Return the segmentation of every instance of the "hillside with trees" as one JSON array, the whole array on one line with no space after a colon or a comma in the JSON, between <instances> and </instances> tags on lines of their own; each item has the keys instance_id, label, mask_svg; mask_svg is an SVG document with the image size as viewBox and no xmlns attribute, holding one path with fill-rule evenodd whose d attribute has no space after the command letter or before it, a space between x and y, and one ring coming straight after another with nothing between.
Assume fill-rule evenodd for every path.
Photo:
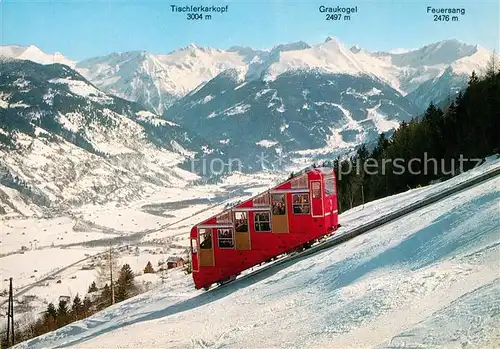
<instances>
[{"instance_id":1,"label":"hillside with trees","mask_svg":"<svg viewBox=\"0 0 500 349\"><path fill-rule=\"evenodd\" d=\"M455 100L442 109L433 104L429 105L424 115L414 118L408 122L403 122L390 138L381 133L376 145L370 151L367 145L361 145L357 150L356 154L346 159L336 159L323 165L334 167L337 175L339 212L346 210L364 203L452 177L477 165L487 156L500 153L500 73L498 59L493 55L484 74L480 78L474 71L471 75L466 89L458 94Z\"/></svg>"}]
</instances>

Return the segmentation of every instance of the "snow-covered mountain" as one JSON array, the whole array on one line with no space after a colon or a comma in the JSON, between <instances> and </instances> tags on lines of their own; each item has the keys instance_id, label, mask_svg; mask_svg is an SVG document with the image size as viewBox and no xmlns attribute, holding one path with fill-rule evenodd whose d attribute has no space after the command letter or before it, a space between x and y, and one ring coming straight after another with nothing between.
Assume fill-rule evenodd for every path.
<instances>
[{"instance_id":1,"label":"snow-covered mountain","mask_svg":"<svg viewBox=\"0 0 500 349\"><path fill-rule=\"evenodd\" d=\"M227 69L239 69L247 80L272 80L284 73L300 70L314 70L322 73L361 74L373 76L385 82L404 95L414 92L424 83L438 79L447 69L452 68L454 81L461 81L474 70L482 69L491 55L489 51L476 45L471 45L455 40L448 40L428 45L419 49L399 54L378 52L371 53L358 46L347 48L337 38L328 37L324 43L312 46L304 42L279 45L269 50L256 50L246 47L232 47L227 50L197 47L193 44L168 54L154 54L146 52L136 52L116 53L103 57L89 59L78 63L76 67L80 72L104 91L141 103L153 112L162 113L174 102ZM421 110L427 107L431 97L442 99L448 97L449 92L443 84L443 92L425 97L418 95L409 97Z\"/></svg>"},{"instance_id":2,"label":"snow-covered mountain","mask_svg":"<svg viewBox=\"0 0 500 349\"><path fill-rule=\"evenodd\" d=\"M71 67L75 66L76 62L69 59L65 57L60 53L58 52L51 54L43 52L41 49L33 45L28 46L10 45L6 45L4 46L0 46L0 57L17 59L22 60L29 60L37 63L44 64L49 64L58 63L67 65Z\"/></svg>"},{"instance_id":3,"label":"snow-covered mountain","mask_svg":"<svg viewBox=\"0 0 500 349\"><path fill-rule=\"evenodd\" d=\"M493 53L477 45L469 45L456 40L447 40L425 46L419 49L399 54L378 52L370 55L382 61L393 68L390 72L399 89L407 94L410 101L414 103L423 111L431 102L437 103L455 95L457 91L463 88L472 72L481 73Z\"/></svg>"},{"instance_id":4,"label":"snow-covered mountain","mask_svg":"<svg viewBox=\"0 0 500 349\"><path fill-rule=\"evenodd\" d=\"M442 42L402 54L370 53L359 47L348 48L336 39L329 37L322 44L311 46L303 42L275 47L271 52L255 51L249 48L232 48L244 58L245 65L225 71L176 102L164 113L165 118L176 122L206 137L211 137L221 143L232 145L230 154L257 163L264 155L269 165L277 160L282 161L283 154L302 155L333 153L354 147L362 142L372 142L381 132L390 133L402 121L418 115L432 102L438 103L454 95L465 86L469 75L474 70L479 71L485 67L490 55L486 50L454 40Z\"/></svg>"},{"instance_id":5,"label":"snow-covered mountain","mask_svg":"<svg viewBox=\"0 0 500 349\"><path fill-rule=\"evenodd\" d=\"M381 132L391 132L400 122L421 113L431 101L438 103L449 98L466 85L468 76L473 70L482 71L490 57L490 52L480 47L453 40L444 41L403 53L369 52L358 46L348 48L335 38L329 37L322 43L313 46L303 42L279 45L267 51L236 46L226 50L188 46L167 54L155 54L139 51L112 54L75 63L65 59L67 65L72 66L102 91L141 104L145 111L160 115L205 138L215 141L220 154L246 161L245 167L262 168L261 156L270 156L267 165L289 156L332 153L354 147L361 142L369 142ZM54 61L34 46L27 48L9 46L2 49L2 56L29 59L47 64Z\"/></svg>"},{"instance_id":6,"label":"snow-covered mountain","mask_svg":"<svg viewBox=\"0 0 500 349\"><path fill-rule=\"evenodd\" d=\"M6 86L2 91L1 110L20 119L33 118L30 113L52 107L49 113L64 132L72 131L71 142L89 143L98 154L122 155L127 148L140 149L140 145L128 146L121 140L97 133L109 130L99 130L91 137L83 138L70 128L84 115L85 132L90 132L84 105L91 105L99 110L97 119L113 119L107 114L109 109L131 122L140 124L136 135L130 134L134 128L125 128L130 140L135 140L138 133L145 132L150 140L169 139L167 143L160 141L159 146L180 154L197 152L197 156L222 156L243 160L247 169L265 168L287 159L320 154L333 154L353 148L361 142L370 142L381 132L390 133L402 121L421 113L431 101L439 102L452 96L466 84L468 75L474 70L482 71L491 55L483 48L453 40L436 43L404 53L369 52L358 46L348 48L335 38L328 37L322 44L312 45L302 42L279 45L267 51L235 46L227 50L190 46L162 55L139 51L113 54L76 63L58 54L49 56L35 47L3 46L0 52L10 62L21 59L25 62L21 68L30 71L22 76L4 76ZM60 71L46 80L36 81L35 76L45 76L45 69ZM27 87L24 75L32 78L31 84L42 84L34 89ZM146 125L162 123L161 137L152 127ZM74 67L81 75L64 71L65 67ZM114 110L109 106L115 103L129 106ZM55 92L60 104L50 106ZM29 61L50 65L31 67ZM186 140L199 139L193 144L182 143ZM73 77L68 81L64 74L69 74ZM164 112L163 122L157 117ZM35 97L26 98L36 90ZM60 61L66 65L51 65ZM175 129L182 133L168 133ZM167 121L179 124L173 127ZM113 144L119 144L118 152Z\"/></svg>"},{"instance_id":7,"label":"snow-covered mountain","mask_svg":"<svg viewBox=\"0 0 500 349\"><path fill-rule=\"evenodd\" d=\"M264 83L257 80L246 80L240 71L233 70L224 72L201 87L180 100L165 112L165 118L197 132L203 137L212 139L229 146L228 151L231 158L236 158L257 169L278 167L290 159L298 156L333 153L350 149L361 143L376 139L380 133L393 131L402 120L408 120L416 113L416 109L397 91L387 84L371 75L357 75L313 72L305 70L285 73Z\"/></svg>"},{"instance_id":8,"label":"snow-covered mountain","mask_svg":"<svg viewBox=\"0 0 500 349\"><path fill-rule=\"evenodd\" d=\"M92 202L100 203L138 198L158 187L182 185L196 176L178 168L187 158L210 148L208 143L193 133L146 110L138 104L105 94L68 66L59 64L42 65L26 60L5 59L1 62L0 82L0 209L5 213L17 211L23 206L26 214L37 213L49 208L62 210L66 207Z\"/></svg>"},{"instance_id":9,"label":"snow-covered mountain","mask_svg":"<svg viewBox=\"0 0 500 349\"><path fill-rule=\"evenodd\" d=\"M76 69L104 91L140 103L150 110L161 114L167 108L176 100L193 90L202 83L211 79L224 70L244 65L243 58L235 52L225 51L209 48L203 48L191 45L168 54L154 54L146 52L136 52L116 53L103 57L92 58L78 63Z\"/></svg>"},{"instance_id":10,"label":"snow-covered mountain","mask_svg":"<svg viewBox=\"0 0 500 349\"><path fill-rule=\"evenodd\" d=\"M281 74L299 70L313 70L323 73L358 74L371 75L385 82L417 105L420 110L425 109L431 101L438 102L450 96L449 86L463 86L463 81L475 70L482 70L491 55L489 51L481 47L464 43L454 39L430 44L418 49L401 53L369 52L356 45L349 49L335 38L329 37L323 43L312 46L304 42L300 42L280 45L268 50L256 50L251 48L235 46L227 50L199 47L193 44L166 54L157 54L141 51L114 53L106 56L92 58L76 63L58 54L51 55L43 53L38 47L0 46L0 55L22 59L29 59L42 64L57 62L73 66L83 75L103 91L129 100L138 102L153 112L161 114L174 102L227 69L237 69L243 73L246 80L259 80L266 81L274 79ZM447 82L439 81L440 89L434 88L434 93L428 94L425 88L419 88L440 79L448 71Z\"/></svg>"}]
</instances>

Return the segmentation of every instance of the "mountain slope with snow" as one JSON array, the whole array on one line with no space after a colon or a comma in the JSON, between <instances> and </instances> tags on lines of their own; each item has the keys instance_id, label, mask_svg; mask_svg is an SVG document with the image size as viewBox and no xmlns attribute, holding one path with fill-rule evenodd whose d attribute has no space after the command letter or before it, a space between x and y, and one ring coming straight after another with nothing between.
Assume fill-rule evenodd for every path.
<instances>
[{"instance_id":1,"label":"mountain slope with snow","mask_svg":"<svg viewBox=\"0 0 500 349\"><path fill-rule=\"evenodd\" d=\"M271 168L289 160L294 161L310 156L337 155L339 151L346 151L362 143L371 143L383 132L390 134L403 121L407 121L423 112L431 102L437 103L454 98L457 92L466 86L469 72L485 67L489 54L476 46L467 45L455 40L445 41L406 53L398 54L370 53L358 47L349 49L334 38L328 38L324 43L314 46L298 43L278 47L268 52L259 52L246 48L235 48L234 51L254 58L245 60L247 66L226 70L177 101L164 114L165 119L174 121L209 138L231 145L231 157L235 157L256 168ZM262 165L264 156L266 164Z\"/></svg>"},{"instance_id":2,"label":"mountain slope with snow","mask_svg":"<svg viewBox=\"0 0 500 349\"><path fill-rule=\"evenodd\" d=\"M106 347L134 348L241 347L359 348L424 347L456 348L457 344L471 348L495 347L499 342L498 330L499 310L497 293L500 288L498 222L498 201L500 197L500 180L499 176L489 180L328 250L291 262L209 292L194 290L191 277L173 273L166 285L148 293L115 305L91 317L18 345L14 348L68 347L73 348ZM429 193L451 185L500 163L497 159L491 165L478 168L445 182L372 202L341 214L340 221L343 225L337 234L357 225L362 220L379 218L380 210L397 210L402 202L407 203L423 198Z\"/></svg>"},{"instance_id":3,"label":"mountain slope with snow","mask_svg":"<svg viewBox=\"0 0 500 349\"><path fill-rule=\"evenodd\" d=\"M105 94L69 67L59 64L43 65L23 60L3 60L0 77L0 208L8 213L29 214L30 209L21 207L20 202L33 207L32 211L39 213L39 209L51 211L85 203L101 203L139 198L158 187L182 185L196 176L178 168L187 158L210 148L209 143L197 135L146 110L138 104Z\"/></svg>"},{"instance_id":4,"label":"mountain slope with snow","mask_svg":"<svg viewBox=\"0 0 500 349\"><path fill-rule=\"evenodd\" d=\"M168 54L154 54L146 52L137 52L115 53L108 56L88 59L78 63L75 68L104 91L131 100L138 102L147 108L160 114L175 100L190 92L202 83L209 80L224 70L244 65L243 58L237 54L216 49L199 47L192 45Z\"/></svg>"},{"instance_id":5,"label":"mountain slope with snow","mask_svg":"<svg viewBox=\"0 0 500 349\"><path fill-rule=\"evenodd\" d=\"M50 64L57 63L66 65L71 67L75 66L76 62L64 57L61 53L57 52L53 54L49 54L44 52L37 47L33 45L28 46L10 45L6 45L4 46L0 46L0 57L16 59L23 60L29 60L41 64Z\"/></svg>"},{"instance_id":6,"label":"mountain slope with snow","mask_svg":"<svg viewBox=\"0 0 500 349\"><path fill-rule=\"evenodd\" d=\"M455 76L471 75L472 71L482 69L491 55L489 51L476 45L470 45L453 39L430 44L419 49L399 54L378 52L372 53L358 47L348 49L338 39L329 37L323 43L312 46L304 42L300 42L278 45L268 50L258 50L242 47L233 47L227 50L198 47L194 44L167 54L155 54L147 52L136 52L114 53L107 56L88 59L78 63L76 69L103 90L129 100L137 101L156 113L162 113L174 102L227 69L239 69L245 71L245 80L251 81L256 80L268 81L276 78L281 74L305 70L312 70L322 73L330 74L335 73L357 75L361 74L372 76L385 82L404 95L414 92L424 83L439 78L450 66ZM436 98L447 97L449 92L444 85ZM424 104L418 104L421 109L428 106ZM418 97L410 100L418 101Z\"/></svg>"},{"instance_id":7,"label":"mountain slope with snow","mask_svg":"<svg viewBox=\"0 0 500 349\"><path fill-rule=\"evenodd\" d=\"M446 40L428 45L422 48L403 53L395 54L377 52L369 55L383 62L391 68L388 74L398 84L398 88L408 94L408 99L423 110L432 102L436 104L450 97L454 98L458 90L463 89L473 71L478 74L483 72L493 53L477 45L471 45L455 40Z\"/></svg>"},{"instance_id":8,"label":"mountain slope with snow","mask_svg":"<svg viewBox=\"0 0 500 349\"><path fill-rule=\"evenodd\" d=\"M418 91L421 86L438 78L450 68L453 73L453 80L462 81L464 76L469 76L473 70L482 71L492 52L476 45L467 44L454 39L436 42L415 50L401 53L369 52L357 46L348 49L338 39L329 37L323 43L312 46L304 42L300 42L278 45L268 50L256 50L244 47L232 47L228 50L200 47L193 44L167 54L154 54L149 52L139 51L116 53L101 57L96 57L77 62L68 59L58 53L46 54L35 46L0 46L0 56L30 60L42 64L61 63L75 68L88 79L105 92L130 100L138 102L151 111L161 114L174 102L228 69L241 69L245 71L245 80L264 80L274 79L281 74L302 70L313 70L329 74L335 73L356 75L360 74L373 76L385 82L404 95L411 93L418 95L410 98L411 102L416 102L421 109L426 107L432 98L446 99L450 93L445 84L441 84L440 92L431 96L421 97ZM441 100L432 100L437 103Z\"/></svg>"},{"instance_id":9,"label":"mountain slope with snow","mask_svg":"<svg viewBox=\"0 0 500 349\"><path fill-rule=\"evenodd\" d=\"M248 81L237 70L230 72L226 71L177 102L164 113L165 118L197 132L202 136L225 144L230 158L237 158L246 165L257 169L277 167L295 157L307 152L341 152L378 137L380 132L390 132L396 128L402 120L408 120L416 113L416 109L399 93L383 82L369 75L330 74L305 71L284 73L264 84L259 81Z\"/></svg>"},{"instance_id":10,"label":"mountain slope with snow","mask_svg":"<svg viewBox=\"0 0 500 349\"><path fill-rule=\"evenodd\" d=\"M245 162L244 168L250 170L279 167L286 161L312 161L310 157L331 155L335 156L364 142L369 143L376 139L380 132L391 133L400 123L423 112L430 103L450 100L466 85L468 76L473 70L481 71L491 54L482 48L452 40L431 44L419 49L400 54L384 53L371 53L359 47L347 48L339 40L329 37L325 42L312 46L304 42L298 42L276 46L269 50L256 50L244 47L233 47L227 50L189 46L167 54L154 54L142 51L119 53L89 59L76 64L75 69L90 81L95 92L86 91L78 82L72 82L71 89L83 93L82 97L94 100L110 98L110 94L141 104L145 112L163 116L163 123L175 122L192 134L199 134L215 142L210 148L227 157ZM2 51L5 57L29 57L50 63L37 48L10 47ZM186 152L175 145L176 149L182 153ZM8 102L0 99L1 106Z\"/></svg>"}]
</instances>

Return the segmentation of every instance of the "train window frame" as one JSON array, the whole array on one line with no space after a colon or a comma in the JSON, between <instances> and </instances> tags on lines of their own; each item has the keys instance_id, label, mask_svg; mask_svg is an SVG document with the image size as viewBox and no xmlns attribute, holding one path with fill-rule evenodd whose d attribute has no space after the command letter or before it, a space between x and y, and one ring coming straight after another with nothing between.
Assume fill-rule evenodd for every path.
<instances>
[{"instance_id":1,"label":"train window frame","mask_svg":"<svg viewBox=\"0 0 500 349\"><path fill-rule=\"evenodd\" d=\"M219 249L235 249L235 244L234 233L233 228L217 228L217 245ZM220 237L220 233L224 231L229 231L231 236L232 237ZM221 241L224 242L230 242L232 246L221 246Z\"/></svg>"},{"instance_id":2,"label":"train window frame","mask_svg":"<svg viewBox=\"0 0 500 349\"><path fill-rule=\"evenodd\" d=\"M272 207L272 215L277 216L286 216L287 214L286 200L285 193L272 193L271 199ZM283 208L282 212L277 206L275 210L275 203L281 203L283 204ZM280 199L275 199L276 197L280 197Z\"/></svg>"},{"instance_id":3,"label":"train window frame","mask_svg":"<svg viewBox=\"0 0 500 349\"><path fill-rule=\"evenodd\" d=\"M209 250L213 249L213 242L212 229L210 228L200 228L199 230L200 250ZM203 245L203 244L205 241L209 241L210 245L208 247ZM209 235L209 239L205 238ZM202 239L203 237L203 241Z\"/></svg>"},{"instance_id":4,"label":"train window frame","mask_svg":"<svg viewBox=\"0 0 500 349\"><path fill-rule=\"evenodd\" d=\"M290 180L290 184L292 189L307 189L308 187L308 178L307 174L301 174L300 176L294 177Z\"/></svg>"},{"instance_id":5,"label":"train window frame","mask_svg":"<svg viewBox=\"0 0 500 349\"><path fill-rule=\"evenodd\" d=\"M270 206L270 201L269 192L265 192L265 193L259 195L252 200L254 206Z\"/></svg>"},{"instance_id":6,"label":"train window frame","mask_svg":"<svg viewBox=\"0 0 500 349\"><path fill-rule=\"evenodd\" d=\"M326 177L324 181L325 183L325 195L328 196L336 195L335 189L334 180L333 176L329 176L331 177Z\"/></svg>"},{"instance_id":7,"label":"train window frame","mask_svg":"<svg viewBox=\"0 0 500 349\"><path fill-rule=\"evenodd\" d=\"M266 232L270 232L272 231L271 220L271 211L267 210L263 211L255 211L253 217L254 224L254 228L255 232L260 232L258 233ZM267 214L268 218L268 220L257 220L257 216L261 214ZM267 223L269 228L268 230L262 230L260 229L262 225ZM257 226L259 226L259 229L257 229Z\"/></svg>"},{"instance_id":8,"label":"train window frame","mask_svg":"<svg viewBox=\"0 0 500 349\"><path fill-rule=\"evenodd\" d=\"M228 224L232 223L231 216L231 210L226 210L228 211L223 211L223 212L216 216L216 222L219 224L230 223Z\"/></svg>"},{"instance_id":9,"label":"train window frame","mask_svg":"<svg viewBox=\"0 0 500 349\"><path fill-rule=\"evenodd\" d=\"M292 211L294 215L311 215L311 205L309 193L305 192L301 193L293 193L292 196ZM307 198L307 202L296 203L296 198L298 197ZM307 212L306 212L302 209L307 206ZM299 211L298 208L302 208Z\"/></svg>"},{"instance_id":10,"label":"train window frame","mask_svg":"<svg viewBox=\"0 0 500 349\"><path fill-rule=\"evenodd\" d=\"M321 187L321 182L319 181L311 181L311 186L312 198L315 199L320 199L322 198Z\"/></svg>"},{"instance_id":11,"label":"train window frame","mask_svg":"<svg viewBox=\"0 0 500 349\"><path fill-rule=\"evenodd\" d=\"M235 232L244 232L244 233L249 231L249 221L248 212L244 211L234 211L234 218ZM246 223L246 230L239 230L237 229L241 226L237 226L239 220L244 220L245 223L242 224L243 227ZM237 218L237 215L240 214L244 217L242 218Z\"/></svg>"},{"instance_id":12,"label":"train window frame","mask_svg":"<svg viewBox=\"0 0 500 349\"><path fill-rule=\"evenodd\" d=\"M198 251L197 250L197 239L195 238L191 238L191 251L192 255L196 255Z\"/></svg>"}]
</instances>

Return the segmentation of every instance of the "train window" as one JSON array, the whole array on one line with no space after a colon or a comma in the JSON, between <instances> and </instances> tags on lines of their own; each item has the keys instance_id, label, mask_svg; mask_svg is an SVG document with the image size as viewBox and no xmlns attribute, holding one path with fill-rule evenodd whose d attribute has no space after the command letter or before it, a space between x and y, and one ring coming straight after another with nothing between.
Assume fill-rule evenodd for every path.
<instances>
[{"instance_id":1,"label":"train window","mask_svg":"<svg viewBox=\"0 0 500 349\"><path fill-rule=\"evenodd\" d=\"M308 179L307 174L303 174L299 176L291 179L291 188L294 189L307 189L308 187Z\"/></svg>"},{"instance_id":2,"label":"train window","mask_svg":"<svg viewBox=\"0 0 500 349\"><path fill-rule=\"evenodd\" d=\"M272 214L275 215L286 215L285 194L272 194Z\"/></svg>"},{"instance_id":3,"label":"train window","mask_svg":"<svg viewBox=\"0 0 500 349\"><path fill-rule=\"evenodd\" d=\"M297 215L305 214L310 214L310 205L309 194L305 193L302 193L298 194L293 194L292 200L293 213Z\"/></svg>"},{"instance_id":4,"label":"train window","mask_svg":"<svg viewBox=\"0 0 500 349\"><path fill-rule=\"evenodd\" d=\"M315 198L321 198L321 189L320 182L318 181L313 181L315 182L311 182L312 193L312 197Z\"/></svg>"},{"instance_id":5,"label":"train window","mask_svg":"<svg viewBox=\"0 0 500 349\"><path fill-rule=\"evenodd\" d=\"M191 250L192 254L196 254L197 252L197 242L195 238L191 239Z\"/></svg>"},{"instance_id":6,"label":"train window","mask_svg":"<svg viewBox=\"0 0 500 349\"><path fill-rule=\"evenodd\" d=\"M234 244L233 231L231 228L219 228L218 230L217 228L218 240L218 247L223 249L228 248L234 248Z\"/></svg>"},{"instance_id":7,"label":"train window","mask_svg":"<svg viewBox=\"0 0 500 349\"><path fill-rule=\"evenodd\" d=\"M267 232L271 231L270 214L270 212L265 211L267 212L256 212L254 215L254 223L255 231L258 232Z\"/></svg>"},{"instance_id":8,"label":"train window","mask_svg":"<svg viewBox=\"0 0 500 349\"><path fill-rule=\"evenodd\" d=\"M325 180L325 195L335 195L335 189L333 177L327 177Z\"/></svg>"},{"instance_id":9,"label":"train window","mask_svg":"<svg viewBox=\"0 0 500 349\"><path fill-rule=\"evenodd\" d=\"M201 229L199 230L200 242L200 249L211 249L212 247L212 234L211 229Z\"/></svg>"},{"instance_id":10,"label":"train window","mask_svg":"<svg viewBox=\"0 0 500 349\"><path fill-rule=\"evenodd\" d=\"M222 213L217 216L216 219L217 223L232 223L231 218L231 211L228 210L228 211Z\"/></svg>"},{"instance_id":11,"label":"train window","mask_svg":"<svg viewBox=\"0 0 500 349\"><path fill-rule=\"evenodd\" d=\"M269 206L269 196L267 192L265 193L260 195L253 199L253 204L256 206Z\"/></svg>"},{"instance_id":12,"label":"train window","mask_svg":"<svg viewBox=\"0 0 500 349\"><path fill-rule=\"evenodd\" d=\"M248 232L248 216L247 212L235 212L235 231L238 232Z\"/></svg>"}]
</instances>

